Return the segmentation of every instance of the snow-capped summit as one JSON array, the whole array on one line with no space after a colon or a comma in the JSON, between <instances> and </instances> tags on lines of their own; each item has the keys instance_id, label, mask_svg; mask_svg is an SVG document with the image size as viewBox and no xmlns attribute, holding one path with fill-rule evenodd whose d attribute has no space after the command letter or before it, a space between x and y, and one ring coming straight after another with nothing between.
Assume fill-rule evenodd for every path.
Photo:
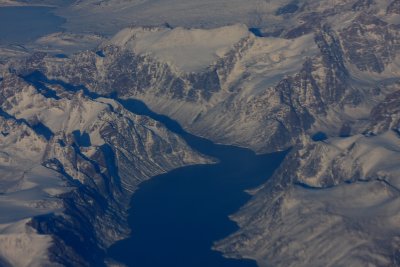
<instances>
[{"instance_id":1,"label":"snow-capped summit","mask_svg":"<svg viewBox=\"0 0 400 267\"><path fill-rule=\"evenodd\" d=\"M138 54L151 55L159 60L170 64L186 72L197 72L202 70L209 66L220 57L224 56L232 47L242 39L248 37L250 33L245 25L240 24L208 30L202 29L186 29L181 27L175 28L142 27L136 28L127 28L122 30L111 39L110 43L117 46L130 49Z\"/></svg>"}]
</instances>

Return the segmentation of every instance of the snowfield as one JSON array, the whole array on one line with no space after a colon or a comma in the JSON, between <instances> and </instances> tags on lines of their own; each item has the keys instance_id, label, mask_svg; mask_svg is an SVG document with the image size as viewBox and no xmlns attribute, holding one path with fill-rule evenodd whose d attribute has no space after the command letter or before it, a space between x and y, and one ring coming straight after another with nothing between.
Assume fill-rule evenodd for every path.
<instances>
[{"instance_id":1,"label":"snowfield","mask_svg":"<svg viewBox=\"0 0 400 267\"><path fill-rule=\"evenodd\" d=\"M50 248L52 241L51 236L45 235L40 235L36 234L35 230L28 226L29 219L18 221L11 224L0 224L0 262L1 266L32 267L39 267L47 264L51 265L46 251Z\"/></svg>"}]
</instances>

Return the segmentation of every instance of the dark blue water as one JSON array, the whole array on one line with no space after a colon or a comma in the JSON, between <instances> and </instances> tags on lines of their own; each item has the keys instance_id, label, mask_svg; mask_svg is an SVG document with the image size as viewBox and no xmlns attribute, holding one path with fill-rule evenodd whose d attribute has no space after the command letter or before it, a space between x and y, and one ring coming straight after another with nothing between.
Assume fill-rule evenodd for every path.
<instances>
[{"instance_id":1,"label":"dark blue water","mask_svg":"<svg viewBox=\"0 0 400 267\"><path fill-rule=\"evenodd\" d=\"M253 28L249 28L249 31L253 33L255 36L260 37L264 37L261 29L260 28L252 27Z\"/></svg>"},{"instance_id":2,"label":"dark blue water","mask_svg":"<svg viewBox=\"0 0 400 267\"><path fill-rule=\"evenodd\" d=\"M54 32L61 31L61 25L66 21L50 12L54 9L47 7L36 7L20 6L18 7L0 7L0 44L23 44L34 40L40 37Z\"/></svg>"},{"instance_id":3,"label":"dark blue water","mask_svg":"<svg viewBox=\"0 0 400 267\"><path fill-rule=\"evenodd\" d=\"M279 165L285 156L286 152L263 155L257 155L250 150L242 148L215 144L208 140L194 136L186 132L174 121L165 116L156 114L148 110L144 104L135 100L119 100L124 106L135 113L147 115L165 124L169 129L183 137L191 147L205 154L218 159L220 163L185 167L153 178L146 182L142 183L132 199L129 220L132 231L131 237L116 244L109 249L109 256L130 266L151 267L202 267L206 266L219 267L256 267L255 261L243 260L226 259L218 252L212 250L213 243L223 238L237 230L236 224L229 220L228 216L236 211L251 198L244 190L258 186L265 182Z\"/></svg>"},{"instance_id":4,"label":"dark blue water","mask_svg":"<svg viewBox=\"0 0 400 267\"><path fill-rule=\"evenodd\" d=\"M179 135L194 149L217 160L217 164L198 165L180 168L153 178L141 184L139 188L132 197L129 215L129 222L132 232L130 237L117 243L109 249L108 256L133 267L256 267L256 263L251 260L237 260L224 258L221 253L212 250L213 243L223 238L237 230L236 224L229 220L228 216L234 213L251 198L244 190L253 188L263 184L280 164L287 153L284 152L262 155L257 155L249 149L216 144L206 139L198 137L187 132L175 121L166 116L154 113L141 101L120 99L115 93L107 96L116 100L132 113L148 116L162 123L171 131ZM38 71L22 78L51 97L57 97L50 93L44 83L57 84L70 91L82 90L88 97L95 98L101 96L82 86L76 86L57 80L50 80ZM81 133L76 133L76 138L85 141Z\"/></svg>"},{"instance_id":5,"label":"dark blue water","mask_svg":"<svg viewBox=\"0 0 400 267\"><path fill-rule=\"evenodd\" d=\"M312 136L312 140L315 141L324 141L329 138L328 137L324 132L318 132L313 135Z\"/></svg>"}]
</instances>

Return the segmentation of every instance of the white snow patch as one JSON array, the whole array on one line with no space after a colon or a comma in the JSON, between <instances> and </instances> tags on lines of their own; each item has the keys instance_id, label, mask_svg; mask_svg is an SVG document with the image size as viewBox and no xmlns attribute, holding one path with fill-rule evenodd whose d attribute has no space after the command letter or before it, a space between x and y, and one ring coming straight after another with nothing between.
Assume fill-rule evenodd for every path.
<instances>
[{"instance_id":1,"label":"white snow patch","mask_svg":"<svg viewBox=\"0 0 400 267\"><path fill-rule=\"evenodd\" d=\"M251 75L242 82L241 87L243 87L242 94L251 96L258 92L263 92L267 88L276 84L286 76L293 75L301 69L304 62L307 58L317 55L319 51L317 45L315 44L313 34L308 34L295 39L288 39L268 37L264 38L255 38L255 42L239 62L237 67L242 71L238 74L243 74L243 71ZM234 72L230 78L230 84L237 83L238 79L242 79L242 75L235 75Z\"/></svg>"},{"instance_id":2,"label":"white snow patch","mask_svg":"<svg viewBox=\"0 0 400 267\"><path fill-rule=\"evenodd\" d=\"M104 41L104 37L96 34L82 34L63 32L57 32L42 37L38 39L32 44L29 47L36 51L43 51L51 53L63 53L70 54L76 52L95 48L102 42Z\"/></svg>"},{"instance_id":3,"label":"white snow patch","mask_svg":"<svg viewBox=\"0 0 400 267\"><path fill-rule=\"evenodd\" d=\"M38 235L33 229L26 225L30 221L27 219L11 224L0 224L0 257L13 267L40 267L50 263L47 253L48 248L51 246L52 238L47 235Z\"/></svg>"}]
</instances>

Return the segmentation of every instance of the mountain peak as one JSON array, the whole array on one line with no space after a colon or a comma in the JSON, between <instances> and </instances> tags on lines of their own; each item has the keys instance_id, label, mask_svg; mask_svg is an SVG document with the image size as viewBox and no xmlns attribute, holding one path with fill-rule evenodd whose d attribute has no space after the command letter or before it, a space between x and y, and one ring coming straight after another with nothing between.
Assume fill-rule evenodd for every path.
<instances>
[{"instance_id":1,"label":"mountain peak","mask_svg":"<svg viewBox=\"0 0 400 267\"><path fill-rule=\"evenodd\" d=\"M231 48L242 39L251 35L248 29L244 24L237 24L229 26L221 27L210 30L200 29L189 29L181 27L174 28L144 27L125 28L118 33L111 39L110 44L129 49L138 54L150 55L163 62L169 63L179 69L189 72L195 72L203 70L215 61L219 57L224 55Z\"/></svg>"}]
</instances>

